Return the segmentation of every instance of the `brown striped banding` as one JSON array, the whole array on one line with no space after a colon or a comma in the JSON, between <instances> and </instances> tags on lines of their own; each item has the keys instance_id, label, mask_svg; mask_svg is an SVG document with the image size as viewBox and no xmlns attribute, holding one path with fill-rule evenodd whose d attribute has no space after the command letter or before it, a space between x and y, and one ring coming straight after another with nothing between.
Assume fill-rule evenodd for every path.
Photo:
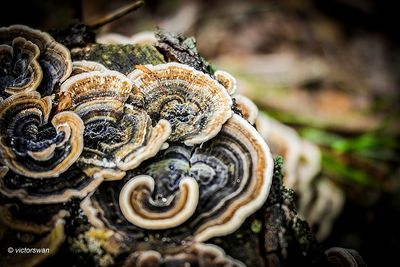
<instances>
[{"instance_id":1,"label":"brown striped banding","mask_svg":"<svg viewBox=\"0 0 400 267\"><path fill-rule=\"evenodd\" d=\"M31 204L40 204L59 203L66 202L73 198L83 198L93 191L99 186L103 179L99 178L90 177L84 174L80 169L74 166L62 174L62 178L50 179L39 179L26 177L10 172L0 178L0 193L9 198L17 198L24 203Z\"/></svg>"},{"instance_id":2,"label":"brown striped banding","mask_svg":"<svg viewBox=\"0 0 400 267\"><path fill-rule=\"evenodd\" d=\"M82 60L80 61L73 61L72 66L72 71L71 76L87 72L96 71L104 72L105 71L110 71L105 66L97 62L93 61Z\"/></svg>"},{"instance_id":3,"label":"brown striped banding","mask_svg":"<svg viewBox=\"0 0 400 267\"><path fill-rule=\"evenodd\" d=\"M230 204L223 207L223 212L214 219L209 220L198 228L194 235L194 240L200 242L204 241L216 236L226 235L236 230L243 222L246 218L260 208L267 199L272 180L273 172L273 159L269 148L265 142L255 129L246 121L238 115L235 114L224 126L222 131L225 135L230 136L244 144L250 157L251 163L248 163L250 168L244 171L249 172L249 181L247 181L246 190L241 191L239 190L235 192L233 199Z\"/></svg>"}]
</instances>

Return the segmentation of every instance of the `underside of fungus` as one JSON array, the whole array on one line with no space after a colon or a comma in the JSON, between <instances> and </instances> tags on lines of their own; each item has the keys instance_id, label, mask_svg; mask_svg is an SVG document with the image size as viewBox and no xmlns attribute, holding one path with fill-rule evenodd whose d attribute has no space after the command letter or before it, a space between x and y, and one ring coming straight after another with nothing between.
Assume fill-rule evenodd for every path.
<instances>
[{"instance_id":1,"label":"underside of fungus","mask_svg":"<svg viewBox=\"0 0 400 267\"><path fill-rule=\"evenodd\" d=\"M137 66L135 71L131 72L128 76L132 81L134 86L143 96L143 101L149 115L155 123L162 119L167 120L171 125L172 129L172 133L169 140L174 142L178 141L183 142L187 145L192 145L202 143L212 138L220 131L222 124L228 120L232 115L231 107L232 103L231 98L224 87L208 75L183 64L172 62L173 63L160 64L155 66L151 65L141 65Z\"/></svg>"},{"instance_id":2,"label":"underside of fungus","mask_svg":"<svg viewBox=\"0 0 400 267\"><path fill-rule=\"evenodd\" d=\"M128 173L123 179L112 184L103 183L93 195L82 202L82 208L85 214L93 225L100 228L109 228L128 238L132 238L139 241L157 234L162 241L181 242L177 240L193 240L201 242L215 236L226 235L237 229L247 217L261 206L267 198L272 177L273 161L268 148L262 138L250 124L238 115L234 115L223 127L221 131L216 137L199 147L185 146L177 143L171 144L169 148L159 153L155 159L145 162L138 168Z\"/></svg>"},{"instance_id":3,"label":"underside of fungus","mask_svg":"<svg viewBox=\"0 0 400 267\"><path fill-rule=\"evenodd\" d=\"M0 60L2 68L1 72L6 71L4 78L0 79L0 87L1 93L5 92L9 94L13 94L24 91L36 90L43 95L50 95L56 90L58 85L69 77L72 69L72 63L69 50L62 45L58 43L47 33L27 27L23 25L12 25L12 26L0 28Z\"/></svg>"},{"instance_id":4,"label":"underside of fungus","mask_svg":"<svg viewBox=\"0 0 400 267\"><path fill-rule=\"evenodd\" d=\"M153 127L150 118L142 105L141 96L132 86L132 82L122 74L104 69L100 71L83 72L68 79L61 87L58 111L69 110L73 111L80 116L84 124L84 150L77 164L84 170L87 175L99 178L114 179L120 179L125 175L125 171L135 168L144 160L155 155L170 135L170 126L167 121L161 120ZM86 66L86 70L92 68L101 68L86 63L79 66Z\"/></svg>"},{"instance_id":5,"label":"underside of fungus","mask_svg":"<svg viewBox=\"0 0 400 267\"><path fill-rule=\"evenodd\" d=\"M297 133L291 128L287 126L282 124L266 115L261 114L257 117L256 126L257 129L266 141L275 155L281 155L285 160L284 172L285 172L284 184L290 188L294 188L296 184L300 182L297 175L297 168L299 161L301 153L301 141Z\"/></svg>"},{"instance_id":6,"label":"underside of fungus","mask_svg":"<svg viewBox=\"0 0 400 267\"><path fill-rule=\"evenodd\" d=\"M226 255L222 249L214 245L196 243L176 253L163 255L155 250L143 251L139 251L131 254L124 262L123 267L146 267L151 266L155 267L168 266L187 266L210 267L228 266L231 267L244 267L245 265L241 262L234 259Z\"/></svg>"}]
</instances>

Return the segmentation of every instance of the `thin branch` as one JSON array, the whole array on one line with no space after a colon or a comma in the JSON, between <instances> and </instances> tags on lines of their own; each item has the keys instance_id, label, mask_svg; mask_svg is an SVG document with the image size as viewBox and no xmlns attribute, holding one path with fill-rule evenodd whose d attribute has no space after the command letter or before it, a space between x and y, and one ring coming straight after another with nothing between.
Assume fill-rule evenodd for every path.
<instances>
[{"instance_id":1,"label":"thin branch","mask_svg":"<svg viewBox=\"0 0 400 267\"><path fill-rule=\"evenodd\" d=\"M138 9L144 5L144 0L140 0L133 3L127 5L93 22L88 24L92 30L95 30L111 22L116 20L129 13Z\"/></svg>"}]
</instances>

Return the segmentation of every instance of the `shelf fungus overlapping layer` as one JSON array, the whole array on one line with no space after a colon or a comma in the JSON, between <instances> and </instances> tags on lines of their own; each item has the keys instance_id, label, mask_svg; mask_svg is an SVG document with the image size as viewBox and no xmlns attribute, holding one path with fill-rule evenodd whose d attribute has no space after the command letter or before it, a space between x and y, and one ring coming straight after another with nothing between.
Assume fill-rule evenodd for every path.
<instances>
[{"instance_id":1,"label":"shelf fungus overlapping layer","mask_svg":"<svg viewBox=\"0 0 400 267\"><path fill-rule=\"evenodd\" d=\"M309 183L310 179L319 171L317 166L317 171L305 179L299 178L297 174L298 173L297 168L300 162L300 157L303 152L301 147L302 145L302 141L295 130L279 122L264 114L260 114L257 118L256 127L259 132L264 138L269 145L274 154L283 156L285 162L284 169L285 177L284 183L288 188L295 188L299 184L304 182ZM317 161L319 165L319 160L317 160Z\"/></svg>"},{"instance_id":2,"label":"shelf fungus overlapping layer","mask_svg":"<svg viewBox=\"0 0 400 267\"><path fill-rule=\"evenodd\" d=\"M200 144L212 138L220 131L222 124L228 120L232 115L231 107L232 105L232 100L227 91L220 83L213 79L209 75L183 64L173 62L169 63L156 65L140 65L132 72L127 76L132 80L134 85L143 95L144 101L147 111L154 122L164 119L170 122L172 129L172 133L169 140L175 142L183 142L188 145Z\"/></svg>"},{"instance_id":3,"label":"shelf fungus overlapping layer","mask_svg":"<svg viewBox=\"0 0 400 267\"><path fill-rule=\"evenodd\" d=\"M81 204L82 208L90 223L97 227L110 229L132 242L126 242L132 245L142 241L168 242L180 245L188 241L196 241L201 242L216 236L226 235L236 230L246 218L261 206L267 198L272 178L273 162L269 149L258 132L245 120L236 114L226 122L217 136L200 146L187 146L177 143L172 143L169 148L161 152L153 159L145 162L136 169L127 173L123 179L112 183L103 183L94 193L91 197L87 197Z\"/></svg>"},{"instance_id":4,"label":"shelf fungus overlapping layer","mask_svg":"<svg viewBox=\"0 0 400 267\"><path fill-rule=\"evenodd\" d=\"M68 170L62 173L62 177L44 179L32 178L17 174L11 171L7 172L6 171L2 178L0 173L0 192L1 194L10 198L16 197L25 203L35 204L58 203L65 202L73 198L83 198L98 187L102 180L87 176L80 168L79 169L74 163Z\"/></svg>"},{"instance_id":5,"label":"shelf fungus overlapping layer","mask_svg":"<svg viewBox=\"0 0 400 267\"><path fill-rule=\"evenodd\" d=\"M27 27L23 25L12 25L12 26L0 28L0 96L5 97L22 92L32 91L36 90L45 96L51 94L57 89L58 85L69 77L72 67L72 63L69 50L59 43L58 43L47 33Z\"/></svg>"},{"instance_id":6,"label":"shelf fungus overlapping layer","mask_svg":"<svg viewBox=\"0 0 400 267\"><path fill-rule=\"evenodd\" d=\"M135 168L144 160L154 156L161 148L171 133L171 127L167 121L161 120L154 126L142 103L142 95L132 86L132 82L124 75L118 72L107 70L86 72L81 63L80 68L82 72L70 78L61 86L59 102L57 107L58 111L69 110L73 111L81 117L84 123L84 150L77 164L83 169L86 174L97 178L120 179L125 176L125 171ZM85 66L90 69L89 63Z\"/></svg>"},{"instance_id":7,"label":"shelf fungus overlapping layer","mask_svg":"<svg viewBox=\"0 0 400 267\"><path fill-rule=\"evenodd\" d=\"M83 73L94 71L98 71L102 72L109 71L105 66L97 62L91 61L82 60L80 61L74 61L72 65L72 71L71 76Z\"/></svg>"},{"instance_id":8,"label":"shelf fungus overlapping layer","mask_svg":"<svg viewBox=\"0 0 400 267\"><path fill-rule=\"evenodd\" d=\"M28 92L11 96L0 104L0 160L2 165L0 169L0 193L10 198L15 197L26 203L54 203L67 201L73 197L83 198L97 187L101 181L85 175L75 164L83 149L83 121L74 113L69 111L61 112L51 115L52 97L41 98L38 92Z\"/></svg>"}]
</instances>

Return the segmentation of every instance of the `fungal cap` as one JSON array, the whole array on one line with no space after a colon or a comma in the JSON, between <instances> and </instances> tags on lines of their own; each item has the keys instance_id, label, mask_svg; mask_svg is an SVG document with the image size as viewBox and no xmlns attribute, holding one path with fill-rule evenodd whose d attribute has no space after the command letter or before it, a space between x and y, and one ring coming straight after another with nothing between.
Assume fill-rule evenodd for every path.
<instances>
[{"instance_id":1,"label":"fungal cap","mask_svg":"<svg viewBox=\"0 0 400 267\"><path fill-rule=\"evenodd\" d=\"M235 95L234 97L236 105L236 106L241 112L244 118L251 124L255 124L258 114L258 109L254 102L245 96L241 95Z\"/></svg>"},{"instance_id":2,"label":"fungal cap","mask_svg":"<svg viewBox=\"0 0 400 267\"><path fill-rule=\"evenodd\" d=\"M197 206L199 195L199 190L197 182L193 178L189 177L183 178L180 182L179 186L180 190L179 194L174 199L173 207L164 212L157 213L151 211L147 211L144 207L140 205L143 195L143 190L148 192L145 197L149 197L154 190L154 181L152 177L145 175L141 175L133 178L122 188L119 199L120 207L122 212L128 221L135 225L145 229L166 229L178 226L192 216Z\"/></svg>"},{"instance_id":3,"label":"fungal cap","mask_svg":"<svg viewBox=\"0 0 400 267\"><path fill-rule=\"evenodd\" d=\"M238 229L247 217L253 213L262 206L267 199L272 181L273 171L274 165L272 156L268 146L256 130L247 121L235 113L229 121L225 124L223 130L234 136L236 135L239 140L244 139L248 142L251 147L252 154L251 156L253 168L253 176L250 184L233 203L225 213L214 221L212 220L201 228L195 233L194 240L198 242L202 242L216 236L226 235Z\"/></svg>"},{"instance_id":4,"label":"fungal cap","mask_svg":"<svg viewBox=\"0 0 400 267\"><path fill-rule=\"evenodd\" d=\"M186 65L174 62L170 63L155 65L138 65L135 70L128 75L135 87L143 94L145 103L150 116L154 118L160 117L168 120L171 124L172 128L171 141L180 141L189 146L202 143L212 138L217 135L223 125L233 114L231 108L233 101L223 86L206 74Z\"/></svg>"},{"instance_id":5,"label":"fungal cap","mask_svg":"<svg viewBox=\"0 0 400 267\"><path fill-rule=\"evenodd\" d=\"M225 71L220 70L216 70L214 74L215 79L221 84L222 84L229 94L232 95L236 92L237 86L237 82L235 78L232 75Z\"/></svg>"}]
</instances>

